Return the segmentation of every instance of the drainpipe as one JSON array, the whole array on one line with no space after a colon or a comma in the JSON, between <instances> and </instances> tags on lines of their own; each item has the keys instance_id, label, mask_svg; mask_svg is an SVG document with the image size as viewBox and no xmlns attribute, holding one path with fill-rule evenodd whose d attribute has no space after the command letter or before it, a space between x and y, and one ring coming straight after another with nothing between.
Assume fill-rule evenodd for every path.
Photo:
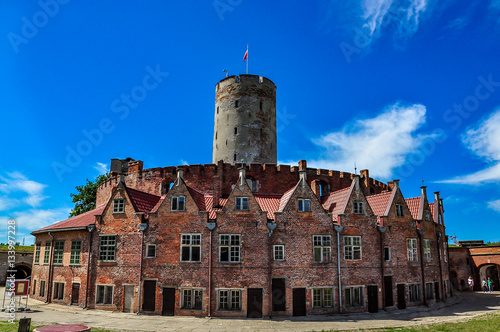
<instances>
[{"instance_id":1,"label":"drainpipe","mask_svg":"<svg viewBox=\"0 0 500 332\"><path fill-rule=\"evenodd\" d=\"M272 247L271 236L274 230L277 226L277 223L268 220L267 225L270 231L269 230L268 244L269 248L268 253L269 251L268 258L268 278L269 286L268 284L269 308L269 318L273 317L272 316Z\"/></svg>"},{"instance_id":2,"label":"drainpipe","mask_svg":"<svg viewBox=\"0 0 500 332\"><path fill-rule=\"evenodd\" d=\"M388 228L382 225L377 225L377 229L380 234L380 242L381 262L381 266L382 294L382 308L384 311L386 306L385 297L385 286L384 277L385 273L384 268L385 261L384 256L384 234L387 229Z\"/></svg>"},{"instance_id":3,"label":"drainpipe","mask_svg":"<svg viewBox=\"0 0 500 332\"><path fill-rule=\"evenodd\" d=\"M209 268L208 275L209 273L208 286L208 317L211 317L212 293L212 245L212 241L213 229L215 228L216 224L215 222L208 222L206 227L210 230L209 245Z\"/></svg>"},{"instance_id":4,"label":"drainpipe","mask_svg":"<svg viewBox=\"0 0 500 332\"><path fill-rule=\"evenodd\" d=\"M336 232L337 236L337 260L338 272L337 270L338 276L338 281L339 287L338 291L339 297L339 311L342 315L343 311L342 302L342 294L341 277L340 256L340 233L343 229L343 227L339 224L334 224L333 227ZM340 220L340 215L339 217L339 222Z\"/></svg>"},{"instance_id":5,"label":"drainpipe","mask_svg":"<svg viewBox=\"0 0 500 332\"><path fill-rule=\"evenodd\" d=\"M423 300L424 305L427 305L425 282L424 265L423 245L423 241L422 236L424 232L422 229L417 229L417 233L419 238L419 243L420 243L419 247L420 251L421 275L422 275L421 280L422 278L422 284L424 293Z\"/></svg>"},{"instance_id":6,"label":"drainpipe","mask_svg":"<svg viewBox=\"0 0 500 332\"><path fill-rule=\"evenodd\" d=\"M437 231L437 242L438 260L440 277L439 282L440 289L441 293L441 297L443 297L443 294L442 289L443 291L442 284L442 268L440 250L440 241L442 234L440 231Z\"/></svg>"},{"instance_id":7,"label":"drainpipe","mask_svg":"<svg viewBox=\"0 0 500 332\"><path fill-rule=\"evenodd\" d=\"M449 261L450 262L449 248L448 243L448 236L445 236L445 240L447 245L446 246L447 263L448 271L448 275L449 277L448 282L449 280L448 284L450 292L450 297L454 296L453 295L453 290L452 292L453 287L451 287L451 282L450 278L451 272Z\"/></svg>"},{"instance_id":8,"label":"drainpipe","mask_svg":"<svg viewBox=\"0 0 500 332\"><path fill-rule=\"evenodd\" d=\"M91 224L87 226L87 229L89 233L89 245L88 256L87 277L86 290L85 303L84 308L87 309L88 307L88 297L89 289L91 281L90 271L91 261L91 251L93 235L93 232L95 225Z\"/></svg>"},{"instance_id":9,"label":"drainpipe","mask_svg":"<svg viewBox=\"0 0 500 332\"><path fill-rule=\"evenodd\" d=\"M137 314L138 316L141 312L141 297L142 291L141 293L142 287L142 272L143 258L144 238L144 233L148 226L148 224L143 222L139 224L139 228L141 232L141 240L140 261L139 282L139 289L138 296L139 294L138 305L138 309ZM144 221L143 215L141 219L141 221Z\"/></svg>"},{"instance_id":10,"label":"drainpipe","mask_svg":"<svg viewBox=\"0 0 500 332\"><path fill-rule=\"evenodd\" d=\"M52 297L52 289L53 269L53 262L54 246L54 242L55 244L54 238L50 231L49 230L48 234L51 238L51 251L49 261L49 271L48 280L47 291L47 295L45 303L51 303Z\"/></svg>"}]
</instances>

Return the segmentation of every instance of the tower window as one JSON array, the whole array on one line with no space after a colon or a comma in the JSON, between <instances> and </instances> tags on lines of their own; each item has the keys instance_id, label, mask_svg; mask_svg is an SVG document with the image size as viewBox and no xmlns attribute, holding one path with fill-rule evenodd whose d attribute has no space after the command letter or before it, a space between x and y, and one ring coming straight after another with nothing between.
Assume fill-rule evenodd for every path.
<instances>
[{"instance_id":1,"label":"tower window","mask_svg":"<svg viewBox=\"0 0 500 332\"><path fill-rule=\"evenodd\" d=\"M238 134L237 129L237 127L235 127L234 130L234 134L237 135Z\"/></svg>"},{"instance_id":2,"label":"tower window","mask_svg":"<svg viewBox=\"0 0 500 332\"><path fill-rule=\"evenodd\" d=\"M238 155L234 154L234 159L235 163L237 159L237 156Z\"/></svg>"},{"instance_id":3,"label":"tower window","mask_svg":"<svg viewBox=\"0 0 500 332\"><path fill-rule=\"evenodd\" d=\"M217 138L217 133L216 131L215 138L216 140Z\"/></svg>"},{"instance_id":4,"label":"tower window","mask_svg":"<svg viewBox=\"0 0 500 332\"><path fill-rule=\"evenodd\" d=\"M227 145L227 139L225 143L226 143L226 147Z\"/></svg>"},{"instance_id":5,"label":"tower window","mask_svg":"<svg viewBox=\"0 0 500 332\"><path fill-rule=\"evenodd\" d=\"M239 104L239 103L238 99L236 102L235 100L235 107L238 108Z\"/></svg>"},{"instance_id":6,"label":"tower window","mask_svg":"<svg viewBox=\"0 0 500 332\"><path fill-rule=\"evenodd\" d=\"M217 106L217 114L219 114L219 106Z\"/></svg>"},{"instance_id":7,"label":"tower window","mask_svg":"<svg viewBox=\"0 0 500 332\"><path fill-rule=\"evenodd\" d=\"M262 110L263 106L262 101L260 101L260 110Z\"/></svg>"}]
</instances>

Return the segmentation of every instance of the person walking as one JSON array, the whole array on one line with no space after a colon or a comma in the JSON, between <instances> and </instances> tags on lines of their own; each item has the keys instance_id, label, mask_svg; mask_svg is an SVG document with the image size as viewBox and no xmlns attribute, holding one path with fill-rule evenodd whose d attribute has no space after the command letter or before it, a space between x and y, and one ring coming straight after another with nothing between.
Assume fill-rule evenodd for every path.
<instances>
[{"instance_id":1,"label":"person walking","mask_svg":"<svg viewBox=\"0 0 500 332\"><path fill-rule=\"evenodd\" d=\"M468 280L468 284L469 290L472 292L473 291L474 281L472 277L473 276L469 276Z\"/></svg>"},{"instance_id":2,"label":"person walking","mask_svg":"<svg viewBox=\"0 0 500 332\"><path fill-rule=\"evenodd\" d=\"M494 285L493 281L489 276L488 278L488 284L489 292L492 292L493 290Z\"/></svg>"},{"instance_id":3,"label":"person walking","mask_svg":"<svg viewBox=\"0 0 500 332\"><path fill-rule=\"evenodd\" d=\"M488 284L486 280L486 278L483 278L482 282L482 286L483 292L487 292L488 288Z\"/></svg>"}]
</instances>

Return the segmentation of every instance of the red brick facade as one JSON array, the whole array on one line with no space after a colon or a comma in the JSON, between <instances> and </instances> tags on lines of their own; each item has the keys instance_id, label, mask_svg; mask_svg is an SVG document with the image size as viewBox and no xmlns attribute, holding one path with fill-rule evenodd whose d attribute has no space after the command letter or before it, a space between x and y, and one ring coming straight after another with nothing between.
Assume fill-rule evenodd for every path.
<instances>
[{"instance_id":1,"label":"red brick facade","mask_svg":"<svg viewBox=\"0 0 500 332\"><path fill-rule=\"evenodd\" d=\"M392 306L403 307L432 303L450 297L449 270L442 202L437 193L433 204L429 204L424 186L421 197L405 199L396 181L385 184L370 178L367 170L360 175L308 168L304 160L297 167L251 164L243 168L223 163L142 170L142 161L132 161L126 175L112 174L111 178L98 189L97 208L72 228L73 218L33 232L41 248L39 262L34 264L32 280L37 282L32 297L42 300L108 310L151 312L168 315L261 317L376 311ZM65 241L62 253L51 250L49 264L42 263L47 241L53 249L57 241ZM74 240L81 240L81 251L71 249ZM45 281L44 296L40 296L41 280ZM62 264L52 264L59 255L63 257ZM54 293L61 288L59 282L64 283L63 295ZM91 233L86 225L96 226ZM79 263L73 263L78 254ZM80 287L73 292L75 283Z\"/></svg>"}]
</instances>

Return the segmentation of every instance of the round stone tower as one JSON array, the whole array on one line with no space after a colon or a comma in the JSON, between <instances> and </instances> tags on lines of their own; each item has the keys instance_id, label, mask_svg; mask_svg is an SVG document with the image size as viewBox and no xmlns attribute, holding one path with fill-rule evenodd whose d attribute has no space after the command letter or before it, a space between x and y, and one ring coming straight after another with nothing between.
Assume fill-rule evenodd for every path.
<instances>
[{"instance_id":1,"label":"round stone tower","mask_svg":"<svg viewBox=\"0 0 500 332\"><path fill-rule=\"evenodd\" d=\"M221 160L228 163L277 163L276 101L276 86L271 80L255 75L228 76L216 84L216 92L213 149L213 164Z\"/></svg>"}]
</instances>

